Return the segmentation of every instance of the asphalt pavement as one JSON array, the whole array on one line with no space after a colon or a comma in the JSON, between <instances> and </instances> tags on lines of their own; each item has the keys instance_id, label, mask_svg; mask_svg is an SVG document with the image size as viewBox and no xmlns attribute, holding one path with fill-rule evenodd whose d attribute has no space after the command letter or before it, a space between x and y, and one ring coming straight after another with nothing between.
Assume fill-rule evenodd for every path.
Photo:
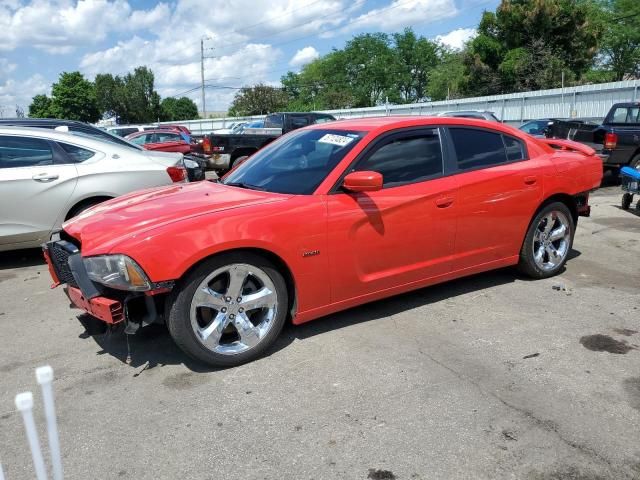
<instances>
[{"instance_id":1,"label":"asphalt pavement","mask_svg":"<svg viewBox=\"0 0 640 480\"><path fill-rule=\"evenodd\" d=\"M50 363L56 373L54 385L66 479L510 479L555 480L640 479L640 213L620 210L620 188L608 187L592 195L593 217L580 220L574 248L564 273L555 278L532 282L507 269L459 280L355 308L297 327L289 326L267 357L237 368L216 371L189 360L176 348L164 328L153 328L128 339L121 333L88 338L60 288L51 290L48 273L37 250L0 254L0 458L7 480L35 478L21 419L14 406L15 393L33 390L41 443L46 446L41 397L34 375L35 367Z\"/></svg>"}]
</instances>

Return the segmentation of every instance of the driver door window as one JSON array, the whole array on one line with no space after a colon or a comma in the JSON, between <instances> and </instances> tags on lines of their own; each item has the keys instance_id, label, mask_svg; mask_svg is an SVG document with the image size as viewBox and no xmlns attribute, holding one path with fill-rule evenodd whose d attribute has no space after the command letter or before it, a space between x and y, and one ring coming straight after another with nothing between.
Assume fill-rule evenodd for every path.
<instances>
[{"instance_id":1,"label":"driver door window","mask_svg":"<svg viewBox=\"0 0 640 480\"><path fill-rule=\"evenodd\" d=\"M392 138L380 146L357 165L354 171L375 171L383 175L383 189L401 185L423 181L443 175L443 158L439 135L435 129L424 132L406 134Z\"/></svg>"}]
</instances>

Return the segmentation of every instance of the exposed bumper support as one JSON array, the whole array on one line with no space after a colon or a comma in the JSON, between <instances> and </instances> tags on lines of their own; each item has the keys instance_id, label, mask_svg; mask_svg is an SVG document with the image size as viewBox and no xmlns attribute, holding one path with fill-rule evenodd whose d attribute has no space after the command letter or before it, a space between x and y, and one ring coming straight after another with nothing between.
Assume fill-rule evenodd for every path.
<instances>
[{"instance_id":1,"label":"exposed bumper support","mask_svg":"<svg viewBox=\"0 0 640 480\"><path fill-rule=\"evenodd\" d=\"M125 320L124 308L121 302L103 297L97 297L89 298L85 297L80 289L68 286L64 290L72 303L79 308L109 324L116 324Z\"/></svg>"}]
</instances>

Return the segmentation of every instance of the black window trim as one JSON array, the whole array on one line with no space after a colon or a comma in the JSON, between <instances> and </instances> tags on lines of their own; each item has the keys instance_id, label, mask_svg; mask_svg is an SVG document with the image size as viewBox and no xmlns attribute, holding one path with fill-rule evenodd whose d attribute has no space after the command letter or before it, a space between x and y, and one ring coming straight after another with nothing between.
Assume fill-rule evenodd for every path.
<instances>
[{"instance_id":1,"label":"black window trim","mask_svg":"<svg viewBox=\"0 0 640 480\"><path fill-rule=\"evenodd\" d=\"M410 134L416 136L427 131L431 132L435 131L440 140L441 153L443 161L443 168L442 173L433 175L416 181L409 181L400 183L387 187L383 186L383 190L401 187L412 184L420 183L429 181L447 176L447 170L450 165L450 161L451 154L450 147L444 138L445 132L441 125L420 125L416 126L394 129L382 134L368 144L347 166L329 191L328 195L339 194L347 194L342 188L345 176L352 172L359 162L364 161L375 151L382 146L397 137L401 137Z\"/></svg>"},{"instance_id":2,"label":"black window trim","mask_svg":"<svg viewBox=\"0 0 640 480\"><path fill-rule=\"evenodd\" d=\"M480 170L527 161L530 159L527 146L527 142L513 135L510 135L500 131L482 127L462 125L449 125L445 127L447 134L447 139L449 144L449 148L452 155L453 162L448 166L452 169L448 173L449 175L456 174L460 174ZM479 130L484 132L496 134L501 136L503 146L505 150L505 162L489 164L467 169L459 169L456 149L450 131L452 129L466 129ZM506 149L505 136L512 138L522 144L524 154L524 158L517 160L508 160Z\"/></svg>"}]
</instances>

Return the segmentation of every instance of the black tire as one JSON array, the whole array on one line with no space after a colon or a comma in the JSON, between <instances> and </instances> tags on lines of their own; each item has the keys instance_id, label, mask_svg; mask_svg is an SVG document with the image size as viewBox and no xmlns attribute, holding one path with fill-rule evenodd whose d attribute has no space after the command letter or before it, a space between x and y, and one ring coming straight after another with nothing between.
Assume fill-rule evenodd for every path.
<instances>
[{"instance_id":1,"label":"black tire","mask_svg":"<svg viewBox=\"0 0 640 480\"><path fill-rule=\"evenodd\" d=\"M622 210L628 210L631 204L633 199L633 195L631 193L625 192L622 197L621 206Z\"/></svg>"},{"instance_id":2,"label":"black tire","mask_svg":"<svg viewBox=\"0 0 640 480\"><path fill-rule=\"evenodd\" d=\"M98 204L108 200L108 198L97 200L89 200L81 203L75 206L68 214L65 220L68 220L80 214L86 210Z\"/></svg>"},{"instance_id":3,"label":"black tire","mask_svg":"<svg viewBox=\"0 0 640 480\"><path fill-rule=\"evenodd\" d=\"M168 302L167 325L170 333L175 342L187 355L206 364L217 367L234 367L253 360L259 357L275 342L285 323L288 312L288 292L283 276L272 264L262 256L247 252L233 252L213 257L205 261L190 272L176 286ZM238 263L251 265L260 269L269 277L275 287L277 298L277 305L275 317L269 331L257 344L246 351L235 354L222 354L215 352L208 348L197 338L191 323L191 302L198 286L213 272L222 267Z\"/></svg>"},{"instance_id":4,"label":"black tire","mask_svg":"<svg viewBox=\"0 0 640 480\"><path fill-rule=\"evenodd\" d=\"M553 202L544 206L536 215L531 222L521 248L520 255L520 260L518 266L519 271L528 276L535 279L541 279L554 276L562 271L572 247L575 233L575 222L570 210L564 203L558 202ZM534 258L534 237L542 220L553 211L562 213L568 220L569 238L567 249L563 259L556 267L546 270L540 267L536 262Z\"/></svg>"},{"instance_id":5,"label":"black tire","mask_svg":"<svg viewBox=\"0 0 640 480\"><path fill-rule=\"evenodd\" d=\"M637 170L640 170L640 154L636 154L630 161L629 166Z\"/></svg>"}]
</instances>

